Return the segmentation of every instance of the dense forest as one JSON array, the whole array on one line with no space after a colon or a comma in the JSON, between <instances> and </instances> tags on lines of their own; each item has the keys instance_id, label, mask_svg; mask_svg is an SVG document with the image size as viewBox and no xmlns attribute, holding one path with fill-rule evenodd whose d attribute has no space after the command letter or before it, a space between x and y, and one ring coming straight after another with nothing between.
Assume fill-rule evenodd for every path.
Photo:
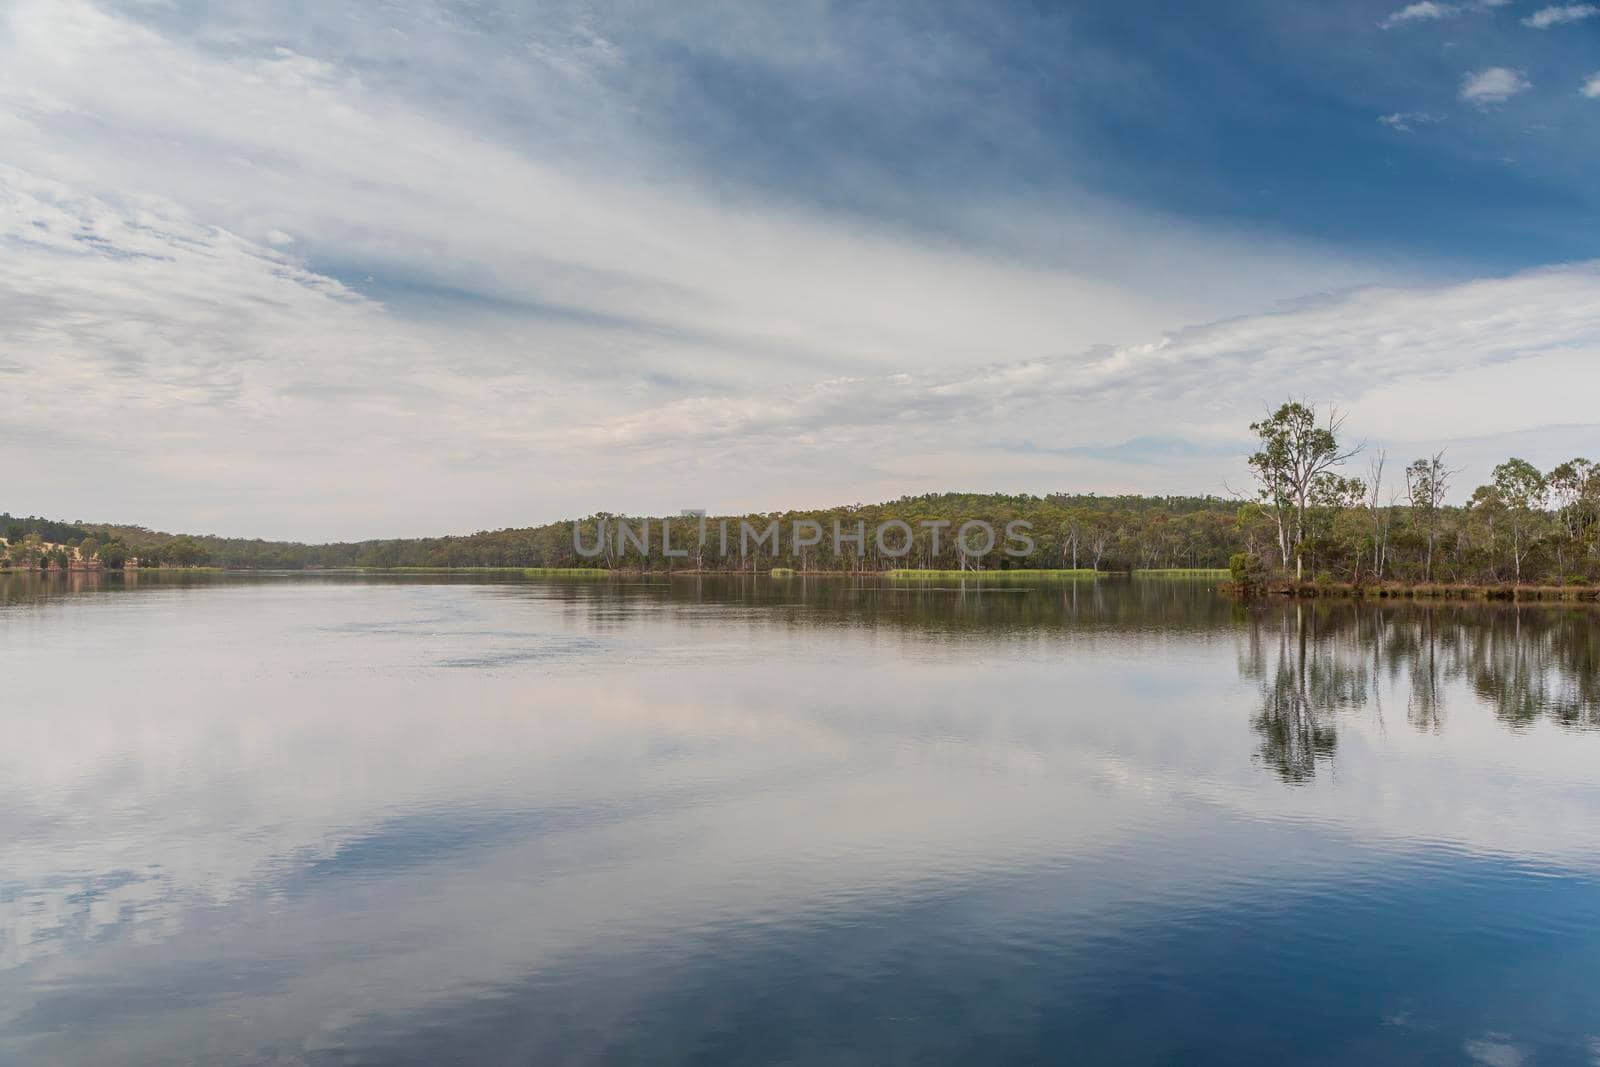
<instances>
[{"instance_id":1,"label":"dense forest","mask_svg":"<svg viewBox=\"0 0 1600 1067\"><path fill-rule=\"evenodd\" d=\"M1340 413L1293 400L1251 427L1259 446L1247 459L1256 483L1247 497L929 494L876 504L708 518L706 542L699 541L700 518L674 517L672 546L687 555L666 556L654 517L646 551L618 537L619 526L636 531L646 517L597 514L580 520L446 537L315 544L159 533L142 527L0 516L10 567L50 566L46 543L68 545L114 569L135 558L143 565L212 566L234 569L531 567L726 570L874 571L901 568L984 570L1233 568L1266 580L1464 584L1600 584L1600 466L1577 458L1543 471L1515 457L1494 468L1488 481L1467 491L1444 452L1393 465L1382 452L1363 456L1342 441ZM1007 554L1003 543L981 554L961 552L951 531L975 519L1001 530L1018 519L1029 524L1032 549L1025 555ZM885 554L870 536L835 546L832 530L874 529L895 519L911 527L911 552L902 556ZM776 521L783 532L780 545L757 544L748 556L720 551L719 527L764 529ZM794 549L790 533L796 523L812 522L829 534L817 544ZM578 552L573 526L584 545L605 547L595 556Z\"/></svg>"},{"instance_id":2,"label":"dense forest","mask_svg":"<svg viewBox=\"0 0 1600 1067\"><path fill-rule=\"evenodd\" d=\"M140 527L89 522L62 523L0 514L0 528L15 546L31 536L75 546L87 539L102 549L113 544L146 563L250 569L450 567L513 567L693 569L769 569L780 565L810 570L878 570L896 567L962 568L963 560L944 529L938 553L932 550L932 532L918 525L924 521L987 521L999 528L1016 519L1031 522L1036 551L1026 558L1007 558L1000 549L965 560L968 569L1079 567L1114 570L1152 566L1225 567L1235 542L1237 503L1216 497L1050 496L983 494L929 494L880 504L727 516L735 542L741 521L762 529L778 521L786 545L794 522L812 520L829 533L820 545L799 553L753 550L749 558L718 558L714 517L707 546L698 546L698 519L673 517L673 548L688 548L688 558L666 558L659 537L661 519L601 513L578 521L578 537L592 545L603 523L608 547L599 557L585 557L575 549L574 522L563 522L446 537L315 544L161 533ZM860 522L868 530L893 518L909 523L917 532L912 554L900 559L881 556L868 536L861 556L848 543L839 555L830 550L833 522L853 531ZM649 551L616 550L615 532L620 524L636 530L647 520L651 531Z\"/></svg>"}]
</instances>

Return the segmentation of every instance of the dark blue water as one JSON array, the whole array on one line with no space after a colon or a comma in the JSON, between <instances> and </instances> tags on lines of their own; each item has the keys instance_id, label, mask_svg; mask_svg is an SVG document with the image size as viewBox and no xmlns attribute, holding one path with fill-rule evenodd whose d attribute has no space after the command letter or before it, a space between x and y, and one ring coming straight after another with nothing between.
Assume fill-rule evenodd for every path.
<instances>
[{"instance_id":1,"label":"dark blue water","mask_svg":"<svg viewBox=\"0 0 1600 1067\"><path fill-rule=\"evenodd\" d=\"M63 581L0 575L0 1063L1364 1063L1592 1064L1600 1060L1600 621L1592 608L1276 602L1242 610L1202 582L1109 580L995 588L838 581L485 582L310 578Z\"/></svg>"}]
</instances>

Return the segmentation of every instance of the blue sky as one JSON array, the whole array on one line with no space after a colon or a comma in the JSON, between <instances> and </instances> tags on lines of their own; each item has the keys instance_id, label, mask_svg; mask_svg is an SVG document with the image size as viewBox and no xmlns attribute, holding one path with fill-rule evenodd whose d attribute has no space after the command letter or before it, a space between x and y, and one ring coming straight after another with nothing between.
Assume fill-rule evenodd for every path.
<instances>
[{"instance_id":1,"label":"blue sky","mask_svg":"<svg viewBox=\"0 0 1600 1067\"><path fill-rule=\"evenodd\" d=\"M1083 192L1182 217L1327 241L1372 253L1463 268L1502 270L1594 255L1595 235L1574 230L1574 217L1594 217L1595 108L1577 91L1598 60L1600 21L1538 31L1521 23L1533 7L1464 5L1453 13L1384 25L1395 4L1177 3L846 7L832 30L855 37L844 78L823 77L814 69L647 41L648 77L619 84L645 127L666 134L675 161L717 181L826 208L941 230L942 206L970 195L1027 195L1065 207ZM1511 106L1479 106L1460 97L1469 72L1508 68L1539 80ZM951 227L961 240L985 237Z\"/></svg>"},{"instance_id":2,"label":"blue sky","mask_svg":"<svg viewBox=\"0 0 1600 1067\"><path fill-rule=\"evenodd\" d=\"M1356 432L1400 461L1446 446L1476 478L1512 450L1546 465L1595 448L1595 356L1599 354L1600 5L1510 2L1138 4L510 4L401 1L374 7L145 0L9 0L0 14L0 436L7 510L264 536L355 537L523 524L581 513L826 504L941 489L1219 492L1244 480L1232 451L1261 407L1295 391L1345 406Z\"/></svg>"}]
</instances>

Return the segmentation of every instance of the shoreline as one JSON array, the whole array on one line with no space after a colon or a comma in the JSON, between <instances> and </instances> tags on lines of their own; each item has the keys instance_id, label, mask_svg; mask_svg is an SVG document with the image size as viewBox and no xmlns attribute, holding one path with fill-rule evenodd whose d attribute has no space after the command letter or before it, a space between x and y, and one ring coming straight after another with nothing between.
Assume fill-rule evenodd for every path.
<instances>
[{"instance_id":1,"label":"shoreline","mask_svg":"<svg viewBox=\"0 0 1600 1067\"><path fill-rule=\"evenodd\" d=\"M1280 581L1267 583L1266 595L1296 598L1394 599L1579 602L1600 600L1600 586L1578 585L1573 586L1449 583L1329 583Z\"/></svg>"},{"instance_id":2,"label":"shoreline","mask_svg":"<svg viewBox=\"0 0 1600 1067\"><path fill-rule=\"evenodd\" d=\"M0 567L0 576L23 575L50 577L112 576L123 577L197 575L307 575L474 575L537 578L622 579L721 578L783 580L795 578L870 578L898 584L924 581L1027 582L1060 582L1126 578L1216 580L1222 592L1239 597L1228 570L1215 568L1161 568L1145 570L1033 569L965 571L943 569L835 570L803 570L778 567L753 570L691 569L657 570L634 568L548 568L505 566L428 567L226 568L211 566L176 567L160 566L117 570L94 568L51 569ZM1600 601L1600 585L1581 585L1369 582L1323 582L1276 579L1265 582L1261 596L1297 599L1375 599L1571 603Z\"/></svg>"}]
</instances>

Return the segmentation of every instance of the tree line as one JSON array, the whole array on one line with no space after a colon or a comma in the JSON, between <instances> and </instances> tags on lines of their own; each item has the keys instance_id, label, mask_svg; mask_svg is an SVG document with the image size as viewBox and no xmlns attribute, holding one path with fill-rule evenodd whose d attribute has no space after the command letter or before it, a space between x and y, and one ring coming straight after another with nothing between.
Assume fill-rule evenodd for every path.
<instances>
[{"instance_id":1,"label":"tree line","mask_svg":"<svg viewBox=\"0 0 1600 1067\"><path fill-rule=\"evenodd\" d=\"M88 523L72 524L82 537L117 546L142 562L201 563L232 569L285 569L531 567L667 570L766 571L778 566L808 571L874 571L895 568L964 569L1092 569L1106 571L1159 567L1224 568L1236 546L1236 503L1218 496L1176 497L946 493L904 497L885 503L714 517L707 543L698 543L698 519L673 517L673 549L687 549L687 557L667 556L658 535L653 535L644 551L617 552L613 532L623 523L635 530L648 518L652 531L660 529L661 518L601 512L579 520L445 537L314 544L203 536L176 536L139 527ZM831 537L793 553L787 533L795 522L816 522L823 530L872 528L893 518L909 524L915 533L909 555L883 555L869 534L859 554L852 543L835 553ZM981 520L1001 529L1016 518L1030 523L1034 550L1025 557L1007 557L999 546L981 555L963 555L953 543L953 531L968 521ZM725 519L736 532L741 521L763 529L776 521L785 532L778 552L758 544L747 557L724 558L716 550L715 524ZM577 552L574 537L593 545L603 523L608 532L606 552L592 558ZM922 522L941 524L936 532Z\"/></svg>"},{"instance_id":2,"label":"tree line","mask_svg":"<svg viewBox=\"0 0 1600 1067\"><path fill-rule=\"evenodd\" d=\"M142 527L0 516L14 567L30 538L78 546L113 568L134 557L144 564L260 569L533 567L764 572L778 566L803 571L1075 569L1102 571L1236 567L1253 580L1467 584L1600 584L1600 465L1578 457L1544 471L1517 457L1495 466L1488 481L1463 494L1459 471L1443 452L1398 461L1345 440L1340 412L1291 399L1249 427L1256 444L1246 459L1255 483L1250 490L1225 496L1102 496L1091 494L923 494L882 503L713 517L706 522L792 528L796 521L849 529L900 520L914 531L909 554L888 556L869 538L836 551L832 537L796 550L786 535L772 551L759 543L748 557L717 552L715 532L701 543L698 517L675 517L672 547L688 555L670 555L657 537L642 550L617 551L614 536L598 557L579 553L574 538L593 546L602 528L638 527L645 518L658 530L662 518L598 512L579 520L442 537L315 544L159 533ZM1034 547L1026 556L962 552L950 533L971 520L1003 529L1015 519L1028 523Z\"/></svg>"},{"instance_id":3,"label":"tree line","mask_svg":"<svg viewBox=\"0 0 1600 1067\"><path fill-rule=\"evenodd\" d=\"M1234 562L1236 572L1355 583L1384 582L1496 585L1600 583L1600 466L1585 458L1572 458L1544 472L1522 458L1510 457L1493 468L1488 481L1471 489L1464 504L1447 504L1462 471L1451 466L1444 451L1414 458L1395 469L1384 450L1368 455L1363 478L1340 473L1363 449L1341 440L1344 416L1331 406L1322 416L1310 403L1292 400L1250 427L1259 445L1247 460L1255 481L1255 499L1238 512L1242 546Z\"/></svg>"},{"instance_id":4,"label":"tree line","mask_svg":"<svg viewBox=\"0 0 1600 1067\"><path fill-rule=\"evenodd\" d=\"M19 518L0 512L0 534L5 540L0 546L0 567L27 570L68 569L76 563L91 563L105 569L119 570L134 560L141 565L195 567L211 564L211 551L203 542L210 539L179 535L154 534L141 528L60 522L33 516ZM129 547L130 540L138 546L136 550Z\"/></svg>"}]
</instances>

